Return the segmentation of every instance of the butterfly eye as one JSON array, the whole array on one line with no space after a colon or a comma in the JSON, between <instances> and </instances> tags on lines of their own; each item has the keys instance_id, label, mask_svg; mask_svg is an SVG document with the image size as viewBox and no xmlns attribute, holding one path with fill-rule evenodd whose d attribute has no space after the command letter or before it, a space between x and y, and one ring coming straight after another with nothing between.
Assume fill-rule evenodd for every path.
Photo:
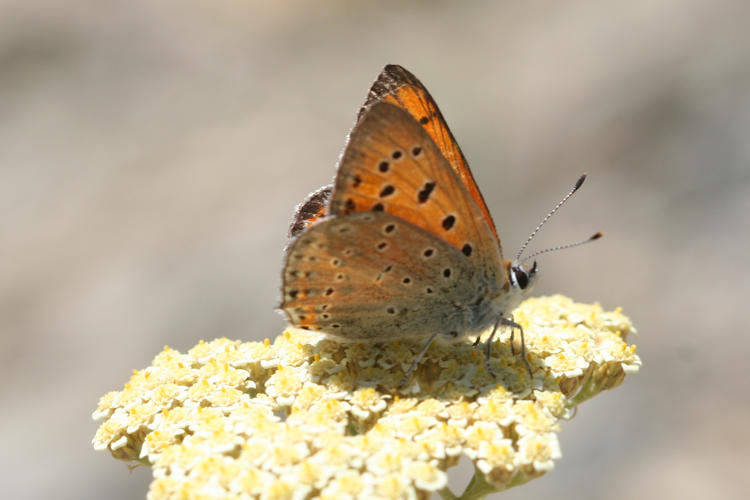
<instances>
[{"instance_id":1,"label":"butterfly eye","mask_svg":"<svg viewBox=\"0 0 750 500\"><path fill-rule=\"evenodd\" d=\"M512 266L510 276L512 281L518 288L522 290L526 288L529 283L529 276L525 270L518 266Z\"/></svg>"}]
</instances>

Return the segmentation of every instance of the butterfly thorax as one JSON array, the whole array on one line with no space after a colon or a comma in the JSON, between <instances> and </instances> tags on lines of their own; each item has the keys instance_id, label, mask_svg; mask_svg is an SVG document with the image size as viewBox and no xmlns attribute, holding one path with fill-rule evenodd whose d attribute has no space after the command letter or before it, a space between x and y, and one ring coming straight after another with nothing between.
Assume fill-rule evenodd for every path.
<instances>
[{"instance_id":1,"label":"butterfly thorax","mask_svg":"<svg viewBox=\"0 0 750 500\"><path fill-rule=\"evenodd\" d=\"M466 321L461 332L461 336L480 333L498 321L502 317L509 317L512 312L530 292L533 287L536 270L536 265L528 271L518 264L505 260L505 274L500 283L491 284L486 288L477 290L476 300L466 308Z\"/></svg>"}]
</instances>

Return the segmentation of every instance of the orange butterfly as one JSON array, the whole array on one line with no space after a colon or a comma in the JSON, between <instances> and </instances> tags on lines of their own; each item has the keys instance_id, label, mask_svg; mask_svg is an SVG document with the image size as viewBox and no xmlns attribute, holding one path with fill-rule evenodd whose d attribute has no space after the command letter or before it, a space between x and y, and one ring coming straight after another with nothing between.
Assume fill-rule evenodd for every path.
<instances>
[{"instance_id":1,"label":"orange butterfly","mask_svg":"<svg viewBox=\"0 0 750 500\"><path fill-rule=\"evenodd\" d=\"M283 301L280 307L295 327L325 332L342 340L378 342L399 339L426 339L424 346L404 376L403 384L434 339L440 336L452 339L479 333L495 325L486 344L487 368L489 372L489 345L500 324L521 330L522 356L527 368L521 327L511 320L510 313L532 289L537 268L535 263L527 270L520 261L504 260L496 228L462 153L429 92L411 73L398 65L388 65L372 86L340 160L334 184L311 194L299 207L290 231L291 241L286 251L282 280ZM563 202L584 182L582 177Z\"/></svg>"}]
</instances>

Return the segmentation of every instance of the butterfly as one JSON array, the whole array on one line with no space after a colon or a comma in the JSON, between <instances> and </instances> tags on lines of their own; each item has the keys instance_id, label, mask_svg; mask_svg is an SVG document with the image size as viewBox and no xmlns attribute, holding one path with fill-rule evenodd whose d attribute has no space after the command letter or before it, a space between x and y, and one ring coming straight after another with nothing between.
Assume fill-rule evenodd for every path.
<instances>
[{"instance_id":1,"label":"butterfly","mask_svg":"<svg viewBox=\"0 0 750 500\"><path fill-rule=\"evenodd\" d=\"M537 272L536 260L528 269L521 261L504 259L497 229L462 152L436 104L423 84L402 66L388 64L372 85L340 158L334 183L311 194L299 207L292 224L282 272L282 302L280 306L294 327L323 332L342 341L375 342L410 339L424 340L424 345L402 379L403 385L435 338L444 338L452 341L493 329L485 344L486 369L490 372L490 344L499 326L508 326L521 332L521 356L528 369L521 326L514 322L510 313L531 292ZM568 197L581 185L583 176Z\"/></svg>"}]
</instances>

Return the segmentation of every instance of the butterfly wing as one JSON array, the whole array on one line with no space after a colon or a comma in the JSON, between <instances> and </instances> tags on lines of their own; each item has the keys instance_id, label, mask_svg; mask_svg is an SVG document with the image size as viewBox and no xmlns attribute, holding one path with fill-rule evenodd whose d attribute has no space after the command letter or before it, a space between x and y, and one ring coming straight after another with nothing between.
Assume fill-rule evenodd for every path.
<instances>
[{"instance_id":1,"label":"butterfly wing","mask_svg":"<svg viewBox=\"0 0 750 500\"><path fill-rule=\"evenodd\" d=\"M381 211L392 214L421 228L443 240L464 254L475 266L484 271L489 282L503 284L505 280L500 246L479 207L426 131L403 109L385 102L377 102L368 108L354 128L341 160L328 209L332 215L342 216L363 211Z\"/></svg>"},{"instance_id":2,"label":"butterfly wing","mask_svg":"<svg viewBox=\"0 0 750 500\"><path fill-rule=\"evenodd\" d=\"M315 222L326 215L326 207L332 191L332 185L320 187L317 191L312 193L300 204L296 207L294 218L289 229L289 238L294 237Z\"/></svg>"},{"instance_id":3,"label":"butterfly wing","mask_svg":"<svg viewBox=\"0 0 750 500\"><path fill-rule=\"evenodd\" d=\"M378 102L389 102L407 111L426 131L449 164L458 176L484 217L486 223L499 243L497 232L494 222L463 154L437 105L423 84L409 71L398 65L387 65L370 88L367 99L358 112L358 121L362 118L369 107ZM326 186L311 194L299 207L290 230L290 236L294 236L314 221L326 215L327 208L325 203L330 192ZM314 211L307 220L303 208L309 212L314 207Z\"/></svg>"},{"instance_id":4,"label":"butterfly wing","mask_svg":"<svg viewBox=\"0 0 750 500\"><path fill-rule=\"evenodd\" d=\"M293 240L287 250L283 276L283 301L281 307L294 325L311 330L322 330L329 334L350 340L383 341L408 337L422 338L439 331L447 334L463 332L474 316L467 305L474 303L481 292L481 286L473 286L478 280L478 270L451 245L415 226L388 213L374 212L361 212L341 217L331 217L314 224Z\"/></svg>"},{"instance_id":5,"label":"butterfly wing","mask_svg":"<svg viewBox=\"0 0 750 500\"><path fill-rule=\"evenodd\" d=\"M481 212L487 224L495 237L499 241L494 223L481 193L478 188L464 156L436 103L422 83L411 73L399 65L387 65L372 86L365 102L359 113L361 119L368 107L378 102L388 102L405 110L424 128L462 182Z\"/></svg>"}]
</instances>

